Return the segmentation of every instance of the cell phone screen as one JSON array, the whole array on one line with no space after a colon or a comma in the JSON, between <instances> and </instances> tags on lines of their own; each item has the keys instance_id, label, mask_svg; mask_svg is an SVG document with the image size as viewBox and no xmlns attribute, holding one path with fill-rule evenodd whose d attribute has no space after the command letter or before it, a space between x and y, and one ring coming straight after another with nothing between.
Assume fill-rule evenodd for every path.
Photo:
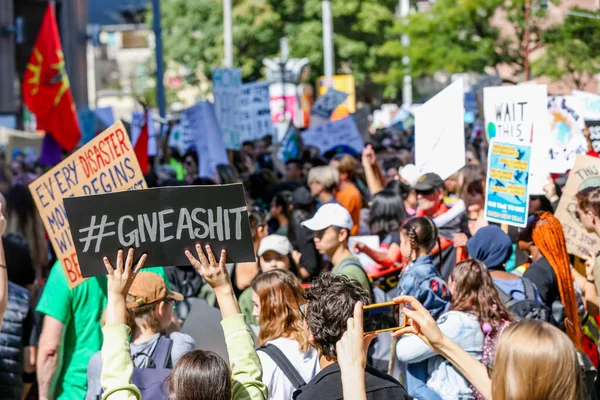
<instances>
[{"instance_id":1,"label":"cell phone screen","mask_svg":"<svg viewBox=\"0 0 600 400\"><path fill-rule=\"evenodd\" d=\"M388 305L388 303L384 303L380 306L374 305L363 308L363 329L365 333L398 329L405 325L404 316L402 309L399 304Z\"/></svg>"}]
</instances>

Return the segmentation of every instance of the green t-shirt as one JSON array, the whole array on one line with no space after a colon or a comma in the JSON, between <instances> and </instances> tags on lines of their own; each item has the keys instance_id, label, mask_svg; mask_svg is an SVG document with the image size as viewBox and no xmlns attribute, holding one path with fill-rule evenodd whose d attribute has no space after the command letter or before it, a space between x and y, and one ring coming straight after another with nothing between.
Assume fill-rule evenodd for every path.
<instances>
[{"instance_id":1,"label":"green t-shirt","mask_svg":"<svg viewBox=\"0 0 600 400\"><path fill-rule=\"evenodd\" d=\"M333 274L338 274L343 275L351 279L358 281L368 293L371 293L371 283L365 270L361 266L359 259L352 255L349 255L343 259L336 265L334 267L332 271ZM353 263L348 263L348 259L354 261ZM343 265L342 269L339 267Z\"/></svg>"},{"instance_id":2,"label":"green t-shirt","mask_svg":"<svg viewBox=\"0 0 600 400\"><path fill-rule=\"evenodd\" d=\"M102 343L101 317L107 302L107 276L102 276L90 278L71 290L68 285L62 266L57 261L52 268L36 310L60 321L64 324L64 332L63 337L61 370L54 389L55 398L60 400L67 399L79 400L85 398L87 387L87 378L86 373L90 357L101 349ZM143 270L159 274L169 286L167 277L162 267L152 267Z\"/></svg>"}]
</instances>

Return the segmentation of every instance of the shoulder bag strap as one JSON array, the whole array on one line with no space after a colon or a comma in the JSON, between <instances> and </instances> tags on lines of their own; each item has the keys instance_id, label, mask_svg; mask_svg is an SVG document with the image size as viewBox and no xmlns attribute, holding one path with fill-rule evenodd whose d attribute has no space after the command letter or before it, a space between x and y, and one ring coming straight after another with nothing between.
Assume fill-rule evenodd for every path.
<instances>
[{"instance_id":1,"label":"shoulder bag strap","mask_svg":"<svg viewBox=\"0 0 600 400\"><path fill-rule=\"evenodd\" d=\"M153 354L152 359L154 366L159 368L166 369L169 362L172 345L172 340L164 336L160 336L157 345Z\"/></svg>"},{"instance_id":2,"label":"shoulder bag strap","mask_svg":"<svg viewBox=\"0 0 600 400\"><path fill-rule=\"evenodd\" d=\"M272 344L268 344L258 349L258 350L263 352L267 354L277 365L292 384L296 390L297 389L305 385L306 383L301 376L282 351L276 346Z\"/></svg>"},{"instance_id":3,"label":"shoulder bag strap","mask_svg":"<svg viewBox=\"0 0 600 400\"><path fill-rule=\"evenodd\" d=\"M507 308L508 308L513 305L514 301L514 299L509 295L501 289L496 285L494 285L498 292L502 301Z\"/></svg>"},{"instance_id":4,"label":"shoulder bag strap","mask_svg":"<svg viewBox=\"0 0 600 400\"><path fill-rule=\"evenodd\" d=\"M533 284L529 279L525 278L521 278L522 281L524 286L525 294L525 298L529 300L536 300L535 291Z\"/></svg>"}]
</instances>

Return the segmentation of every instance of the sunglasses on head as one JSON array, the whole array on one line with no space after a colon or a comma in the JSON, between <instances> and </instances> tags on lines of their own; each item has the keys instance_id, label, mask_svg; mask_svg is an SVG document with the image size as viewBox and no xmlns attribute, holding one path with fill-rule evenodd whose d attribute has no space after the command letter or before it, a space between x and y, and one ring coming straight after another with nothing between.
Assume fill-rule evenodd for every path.
<instances>
[{"instance_id":1,"label":"sunglasses on head","mask_svg":"<svg viewBox=\"0 0 600 400\"><path fill-rule=\"evenodd\" d=\"M305 304L300 305L299 310L303 318L306 318L306 311L307 303L303 303Z\"/></svg>"}]
</instances>

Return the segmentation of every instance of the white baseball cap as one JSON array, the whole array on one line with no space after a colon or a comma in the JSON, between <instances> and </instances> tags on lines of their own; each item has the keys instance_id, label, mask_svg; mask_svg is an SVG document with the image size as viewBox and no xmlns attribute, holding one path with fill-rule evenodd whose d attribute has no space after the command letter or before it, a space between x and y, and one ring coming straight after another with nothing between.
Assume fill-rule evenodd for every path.
<instances>
[{"instance_id":1,"label":"white baseball cap","mask_svg":"<svg viewBox=\"0 0 600 400\"><path fill-rule=\"evenodd\" d=\"M418 181L421 175L417 167L413 164L408 164L403 167L400 167L399 172L400 177L408 183L411 187L415 185Z\"/></svg>"},{"instance_id":2,"label":"white baseball cap","mask_svg":"<svg viewBox=\"0 0 600 400\"><path fill-rule=\"evenodd\" d=\"M319 208L313 218L302 222L302 226L312 231L321 231L326 229L331 226L348 229L351 230L354 226L352 218L349 212L342 206L336 203L324 204Z\"/></svg>"},{"instance_id":3,"label":"white baseball cap","mask_svg":"<svg viewBox=\"0 0 600 400\"><path fill-rule=\"evenodd\" d=\"M263 238L260 243L257 253L258 257L260 257L268 251L273 251L284 256L288 255L293 251L293 247L291 243L286 236L279 235L273 234Z\"/></svg>"}]
</instances>

